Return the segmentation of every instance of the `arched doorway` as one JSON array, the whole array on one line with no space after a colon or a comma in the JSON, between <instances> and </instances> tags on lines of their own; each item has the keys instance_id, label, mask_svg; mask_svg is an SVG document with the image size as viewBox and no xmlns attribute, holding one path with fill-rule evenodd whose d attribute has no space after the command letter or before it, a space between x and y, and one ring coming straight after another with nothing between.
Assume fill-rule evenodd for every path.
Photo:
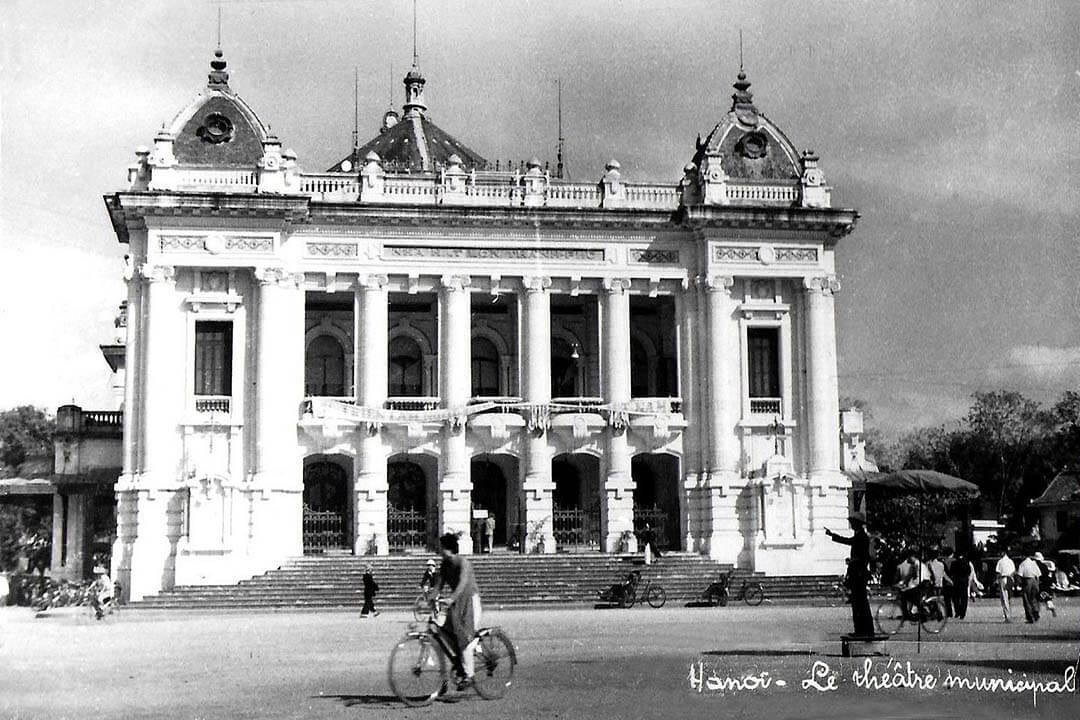
<instances>
[{"instance_id":1,"label":"arched doorway","mask_svg":"<svg viewBox=\"0 0 1080 720\"><path fill-rule=\"evenodd\" d=\"M323 456L305 459L303 483L303 544L305 554L315 554L324 552L349 550L352 545L352 517L349 488L349 471L343 463Z\"/></svg>"},{"instance_id":2,"label":"arched doorway","mask_svg":"<svg viewBox=\"0 0 1080 720\"><path fill-rule=\"evenodd\" d=\"M345 372L345 352L337 339L329 335L318 335L307 347L305 360L306 368L306 394L310 396L329 397L340 397L346 395Z\"/></svg>"},{"instance_id":3,"label":"arched doorway","mask_svg":"<svg viewBox=\"0 0 1080 720\"><path fill-rule=\"evenodd\" d=\"M600 460L594 456L577 453L556 456L552 462L552 476L555 486L553 497L553 530L558 550L580 549L598 549L600 545Z\"/></svg>"},{"instance_id":4,"label":"arched doorway","mask_svg":"<svg viewBox=\"0 0 1080 720\"><path fill-rule=\"evenodd\" d=\"M646 523L650 524L656 535L657 544L662 548L681 549L679 489L679 457L667 454L639 454L632 459L631 473L634 484L634 529L639 532Z\"/></svg>"},{"instance_id":5,"label":"arched doorway","mask_svg":"<svg viewBox=\"0 0 1080 720\"><path fill-rule=\"evenodd\" d=\"M494 518L493 548L506 546L510 538L519 537L520 533L515 532L520 509L511 506L510 499L516 496L511 487L511 479L516 479L518 471L518 460L513 456L498 454L484 454L474 457L471 462L470 475L472 483L471 500L473 519L472 531L476 551L488 550L481 539L485 537L485 525L488 517Z\"/></svg>"},{"instance_id":6,"label":"arched doorway","mask_svg":"<svg viewBox=\"0 0 1080 720\"><path fill-rule=\"evenodd\" d=\"M429 530L435 526L429 522L429 509L433 509L433 503L429 503L428 477L433 477L424 466L430 459L417 456L397 455L388 459L387 470L388 483L387 500L388 523L387 528L388 547L392 551L422 550L430 546Z\"/></svg>"}]
</instances>

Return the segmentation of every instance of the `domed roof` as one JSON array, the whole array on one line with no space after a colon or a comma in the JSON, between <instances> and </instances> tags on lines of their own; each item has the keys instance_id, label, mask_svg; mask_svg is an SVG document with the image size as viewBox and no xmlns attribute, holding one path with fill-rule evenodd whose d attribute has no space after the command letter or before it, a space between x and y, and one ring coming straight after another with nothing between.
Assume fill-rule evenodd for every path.
<instances>
[{"instance_id":1,"label":"domed roof","mask_svg":"<svg viewBox=\"0 0 1080 720\"><path fill-rule=\"evenodd\" d=\"M222 52L218 49L211 64L208 83L174 119L168 129L174 140L174 154L178 164L206 166L254 166L263 155L262 144L271 134L247 104L228 86L228 74Z\"/></svg>"},{"instance_id":2,"label":"domed roof","mask_svg":"<svg viewBox=\"0 0 1080 720\"><path fill-rule=\"evenodd\" d=\"M699 166L706 155L721 156L721 168L731 178L758 181L795 180L802 176L803 169L799 154L785 134L754 106L745 73L741 69L734 87L732 107L702 142L699 137L693 163Z\"/></svg>"},{"instance_id":3,"label":"domed roof","mask_svg":"<svg viewBox=\"0 0 1080 720\"><path fill-rule=\"evenodd\" d=\"M405 77L406 101L402 117L392 111L386 112L379 135L357 147L347 156L330 168L327 172L355 172L363 165L361 161L370 151L377 153L385 170L392 172L434 172L439 168L448 164L451 156L456 155L461 165L466 169L483 168L488 163L485 159L436 125L428 118L423 98L424 79L415 64Z\"/></svg>"}]
</instances>

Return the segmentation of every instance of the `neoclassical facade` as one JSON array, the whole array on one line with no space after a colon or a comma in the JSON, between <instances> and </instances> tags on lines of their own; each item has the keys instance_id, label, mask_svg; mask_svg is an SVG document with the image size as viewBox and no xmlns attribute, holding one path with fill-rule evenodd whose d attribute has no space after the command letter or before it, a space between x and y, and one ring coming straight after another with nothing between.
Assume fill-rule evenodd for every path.
<instances>
[{"instance_id":1,"label":"neoclassical facade","mask_svg":"<svg viewBox=\"0 0 1080 720\"><path fill-rule=\"evenodd\" d=\"M674 184L631 183L612 160L595 182L573 183L552 176L537 159L513 168L494 165L435 125L424 102L425 79L415 67L406 77L404 110L387 112L378 135L323 173L301 172L297 160L230 88L225 61L218 50L205 88L136 156L127 189L104 197L116 234L129 253L123 468L116 490L118 523L113 569L136 598L174 585L237 581L306 552L389 553L422 549L443 531L459 531L476 549L490 517L496 550L635 552L637 531L648 521L668 546L773 573L839 572L845 550L824 537L823 527L845 528L849 483L840 469L834 294L836 245L855 226L856 212L834 208L816 155L796 148L754 105L745 76L740 72L730 110L688 154L685 176Z\"/></svg>"}]
</instances>

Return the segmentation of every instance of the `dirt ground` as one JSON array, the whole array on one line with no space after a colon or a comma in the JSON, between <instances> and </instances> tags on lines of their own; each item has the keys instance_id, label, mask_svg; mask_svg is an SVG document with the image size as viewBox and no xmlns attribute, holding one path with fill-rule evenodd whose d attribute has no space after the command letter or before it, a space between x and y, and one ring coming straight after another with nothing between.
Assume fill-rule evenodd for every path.
<instances>
[{"instance_id":1,"label":"dirt ground","mask_svg":"<svg viewBox=\"0 0 1080 720\"><path fill-rule=\"evenodd\" d=\"M519 661L512 690L500 701L484 701L468 690L420 709L406 708L392 696L385 674L389 652L412 618L396 612L362 620L354 613L195 613L128 611L99 624L67 610L36 618L27 608L0 608L0 718L90 718L674 718L1070 718L1080 716L1080 694L1063 692L1080 659L1080 600L1061 601L1057 619L1046 616L1038 625L1002 624L998 607L986 601L973 606L968 618L917 645L913 630L889 641L890 658L874 658L864 678L865 660L841 658L839 636L851 623L848 608L776 606L711 608L487 610L484 625L501 625L516 643ZM1013 692L1000 684L1007 680L1055 683ZM981 689L963 685L983 682Z\"/></svg>"}]
</instances>

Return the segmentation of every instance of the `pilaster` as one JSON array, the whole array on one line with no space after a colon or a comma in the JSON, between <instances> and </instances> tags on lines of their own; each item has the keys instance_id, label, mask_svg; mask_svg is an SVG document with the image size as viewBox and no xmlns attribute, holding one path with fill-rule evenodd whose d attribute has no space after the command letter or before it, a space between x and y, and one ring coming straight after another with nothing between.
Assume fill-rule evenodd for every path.
<instances>
[{"instance_id":1,"label":"pilaster","mask_svg":"<svg viewBox=\"0 0 1080 720\"><path fill-rule=\"evenodd\" d=\"M604 401L613 408L609 414L609 426L606 433L607 457L601 509L601 535L602 549L608 552L637 552L636 538L633 533L633 481L631 473L631 458L625 413L619 409L630 401L630 323L629 298L630 280L626 278L604 278L603 283L602 307L603 323L602 381Z\"/></svg>"},{"instance_id":2,"label":"pilaster","mask_svg":"<svg viewBox=\"0 0 1080 720\"><path fill-rule=\"evenodd\" d=\"M388 314L387 276L374 274L360 277L355 292L356 326L354 334L356 365L356 401L359 406L371 408L383 408L387 396L388 358L387 354ZM387 537L387 478L386 455L378 423L367 423L359 426L359 449L355 482L355 550L357 554L375 553L384 554L389 552Z\"/></svg>"},{"instance_id":3,"label":"pilaster","mask_svg":"<svg viewBox=\"0 0 1080 720\"><path fill-rule=\"evenodd\" d=\"M527 419L529 427L525 442L525 474L521 489L526 533L527 552L535 551L540 536L544 537L544 549L552 554L557 549L553 532L553 498L554 486L551 467L552 454L548 440L549 415L548 408L551 398L551 363L550 276L528 276L522 279L523 291L521 304L523 332L522 357L528 360L522 364L522 390L524 399L532 408Z\"/></svg>"},{"instance_id":4,"label":"pilaster","mask_svg":"<svg viewBox=\"0 0 1080 720\"><path fill-rule=\"evenodd\" d=\"M461 549L463 553L471 553L471 478L466 440L464 411L471 392L471 311L469 287L471 283L469 276L447 275L442 277L439 298L439 348L440 394L443 408L462 411L445 423L442 433L442 458L441 477L438 496L440 532L455 532L461 535Z\"/></svg>"}]
</instances>

